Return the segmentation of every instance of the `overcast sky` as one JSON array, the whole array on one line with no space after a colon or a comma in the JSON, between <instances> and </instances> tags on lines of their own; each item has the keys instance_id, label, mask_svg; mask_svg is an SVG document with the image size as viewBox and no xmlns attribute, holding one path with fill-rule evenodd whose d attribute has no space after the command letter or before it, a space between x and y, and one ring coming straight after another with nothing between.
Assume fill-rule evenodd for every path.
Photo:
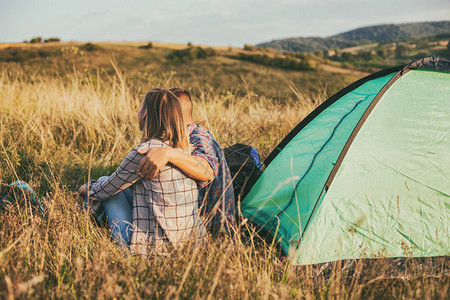
<instances>
[{"instance_id":1,"label":"overcast sky","mask_svg":"<svg viewBox=\"0 0 450 300\"><path fill-rule=\"evenodd\" d=\"M328 36L365 26L383 24L450 20L450 0L286 0L166 0L162 1L144 0L79 0L75 1L61 0L0 0L0 42L20 42L39 35L44 38L58 37L65 41L152 41L232 46L241 46L245 43L252 44L288 37Z\"/></svg>"}]
</instances>

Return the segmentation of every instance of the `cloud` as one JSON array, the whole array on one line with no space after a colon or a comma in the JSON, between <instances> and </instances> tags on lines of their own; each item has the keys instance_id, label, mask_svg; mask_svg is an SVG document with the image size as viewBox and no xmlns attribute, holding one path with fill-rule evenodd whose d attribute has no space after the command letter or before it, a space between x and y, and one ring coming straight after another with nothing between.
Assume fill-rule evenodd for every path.
<instances>
[{"instance_id":1,"label":"cloud","mask_svg":"<svg viewBox=\"0 0 450 300\"><path fill-rule=\"evenodd\" d=\"M366 1L356 0L277 0L167 0L163 2L154 0L135 0L131 1L113 0L90 1L86 0L71 1L65 0L42 0L38 1L17 0L8 2L7 9L0 11L0 27L9 29L0 32L0 41L21 40L35 35L48 36L58 36L65 40L153 40L184 43L189 42L216 45L228 45L241 46L245 43L255 43L288 37L311 36L328 36L358 27L384 23L393 23L448 19L450 8L447 0L396 0L379 0L371 2L369 8ZM6 0L0 0L3 7Z\"/></svg>"}]
</instances>

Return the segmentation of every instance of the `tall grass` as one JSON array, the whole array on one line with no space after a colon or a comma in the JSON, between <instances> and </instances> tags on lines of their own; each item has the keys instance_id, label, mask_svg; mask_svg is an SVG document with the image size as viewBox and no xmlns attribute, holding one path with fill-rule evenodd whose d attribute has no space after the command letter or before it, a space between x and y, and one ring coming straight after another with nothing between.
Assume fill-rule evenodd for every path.
<instances>
[{"instance_id":1,"label":"tall grass","mask_svg":"<svg viewBox=\"0 0 450 300\"><path fill-rule=\"evenodd\" d=\"M139 141L140 134L136 120L136 113L144 95L129 90L124 77L116 67L116 75L108 78L84 76L74 71L65 77L49 76L27 73L17 68L4 68L0 76L0 177L2 190L9 183L19 178L28 181L35 190L46 209L46 217L33 210L27 195L16 195L16 202L0 211L0 298L12 299L16 297L63 298L266 298L363 298L396 297L439 298L447 296L448 284L448 258L428 259L368 260L337 262L314 266L293 267L273 244L266 244L246 222L242 222L236 237L219 236L204 248L184 248L165 256L137 257L129 255L111 242L108 230L94 225L87 214L75 205L71 191L89 177L96 177L112 172L122 159ZM312 98L303 97L293 85L292 90L298 99L280 105L269 99L256 97L249 89L243 97L231 92L220 94L213 90L199 86L195 90L195 119L211 131L223 147L239 142L253 145L265 156L304 116L325 99L324 92ZM172 87L177 83L161 79L155 86Z\"/></svg>"}]
</instances>

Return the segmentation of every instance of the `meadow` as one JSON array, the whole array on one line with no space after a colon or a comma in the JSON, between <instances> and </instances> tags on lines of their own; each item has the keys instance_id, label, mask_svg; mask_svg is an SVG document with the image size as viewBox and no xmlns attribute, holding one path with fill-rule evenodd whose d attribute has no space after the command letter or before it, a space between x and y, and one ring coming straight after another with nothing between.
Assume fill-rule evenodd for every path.
<instances>
[{"instance_id":1,"label":"meadow","mask_svg":"<svg viewBox=\"0 0 450 300\"><path fill-rule=\"evenodd\" d=\"M181 87L191 90L194 97L194 120L210 130L224 148L238 142L253 145L264 158L298 122L333 93L363 75L360 71L344 70L334 65L310 71L283 70L231 59L226 53L230 49L216 49L215 56L184 62L172 62L166 58L172 49L161 47L141 49L136 45L104 45L90 51L79 45L50 46L46 48L1 50L4 58L15 50L17 59L2 59L0 75L0 187L3 192L9 183L18 179L26 180L36 192L46 211L45 215L38 212L25 194L16 194L16 202L0 209L0 298L155 298L159 299L198 298L262 299L309 298L447 298L449 283L448 258L367 259L343 261L311 266L293 266L279 251L274 240L263 238L246 220L242 219L234 237L218 236L205 248L185 247L166 256L137 257L129 255L113 243L106 228L95 226L87 213L74 204L73 191L88 179L111 173L130 150L139 143L140 134L136 119L137 111L146 91L153 87Z\"/></svg>"}]
</instances>

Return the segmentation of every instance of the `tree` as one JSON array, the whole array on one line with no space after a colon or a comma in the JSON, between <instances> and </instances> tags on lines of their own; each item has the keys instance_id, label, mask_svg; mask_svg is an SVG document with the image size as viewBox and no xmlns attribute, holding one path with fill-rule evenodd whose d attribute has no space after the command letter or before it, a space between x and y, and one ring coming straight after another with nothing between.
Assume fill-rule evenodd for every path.
<instances>
[{"instance_id":1,"label":"tree","mask_svg":"<svg viewBox=\"0 0 450 300\"><path fill-rule=\"evenodd\" d=\"M395 51L395 54L397 58L403 58L407 56L409 52L409 48L404 44L403 43L401 44L397 44Z\"/></svg>"},{"instance_id":2,"label":"tree","mask_svg":"<svg viewBox=\"0 0 450 300\"><path fill-rule=\"evenodd\" d=\"M95 51L100 49L100 46L97 45L89 42L82 46L82 49L88 51Z\"/></svg>"},{"instance_id":3,"label":"tree","mask_svg":"<svg viewBox=\"0 0 450 300\"><path fill-rule=\"evenodd\" d=\"M41 43L42 39L41 37L35 37L31 39L30 42L31 43Z\"/></svg>"},{"instance_id":4,"label":"tree","mask_svg":"<svg viewBox=\"0 0 450 300\"><path fill-rule=\"evenodd\" d=\"M247 44L244 44L244 50L248 51L252 51L256 50L257 47Z\"/></svg>"},{"instance_id":5,"label":"tree","mask_svg":"<svg viewBox=\"0 0 450 300\"><path fill-rule=\"evenodd\" d=\"M153 46L152 42L149 42L147 45L139 46L140 49L149 49L153 48Z\"/></svg>"},{"instance_id":6,"label":"tree","mask_svg":"<svg viewBox=\"0 0 450 300\"><path fill-rule=\"evenodd\" d=\"M60 39L56 37L52 37L44 40L44 43L53 42L60 42Z\"/></svg>"}]
</instances>

